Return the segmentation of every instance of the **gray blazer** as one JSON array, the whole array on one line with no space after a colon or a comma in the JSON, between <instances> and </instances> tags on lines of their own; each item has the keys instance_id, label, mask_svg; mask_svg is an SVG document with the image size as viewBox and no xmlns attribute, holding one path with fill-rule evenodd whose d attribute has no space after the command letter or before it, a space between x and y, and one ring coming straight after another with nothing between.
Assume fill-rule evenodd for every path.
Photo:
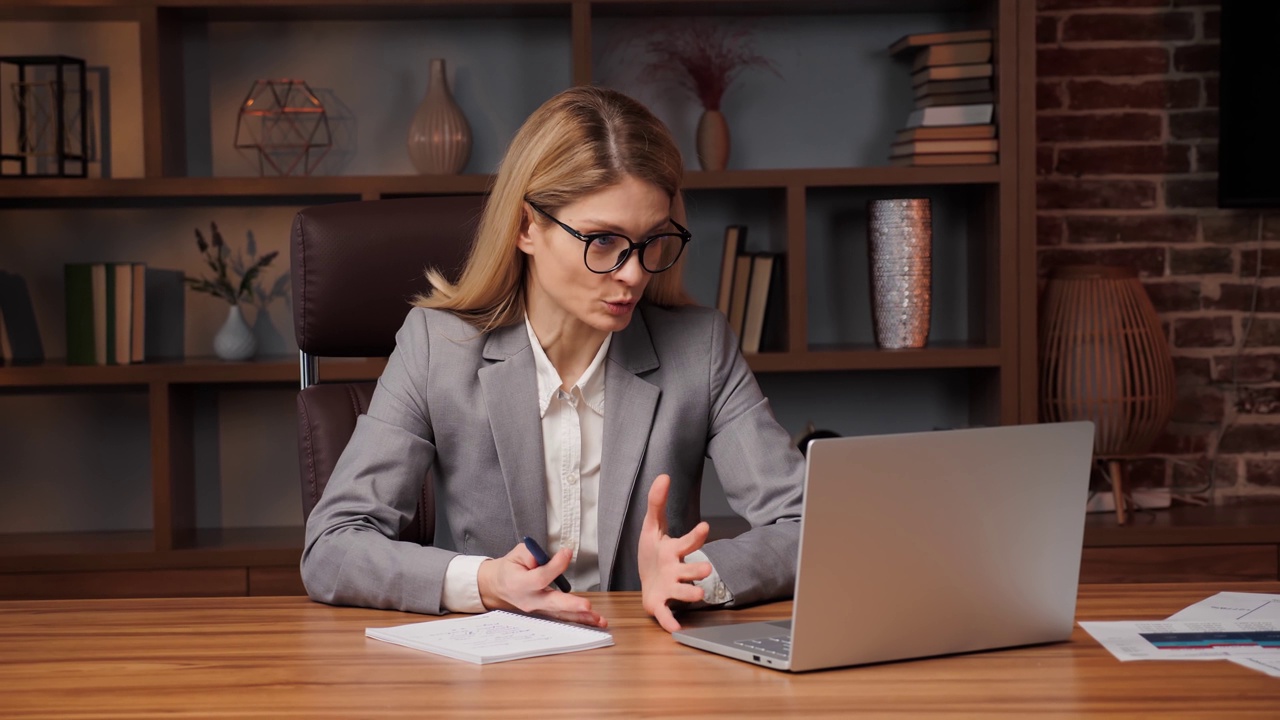
<instances>
[{"instance_id":1,"label":"gray blazer","mask_svg":"<svg viewBox=\"0 0 1280 720\"><path fill-rule=\"evenodd\" d=\"M439 614L446 567L457 552L394 540L414 515L424 476L431 469L455 547L463 554L503 556L526 534L546 544L546 491L534 357L522 322L482 335L451 313L417 308L409 312L366 414L362 416L307 524L301 571L309 596L321 602ZM790 595L795 580L802 498L803 458L773 415L720 312L698 307L666 309L642 303L627 328L615 334L605 364L605 415L598 513L600 576L603 590L639 590L637 547L651 482L662 472L673 478L668 503L669 535L681 536L700 521L700 485L705 458L713 459L730 504L753 528L736 538L707 543L703 549L739 605Z\"/></svg>"}]
</instances>

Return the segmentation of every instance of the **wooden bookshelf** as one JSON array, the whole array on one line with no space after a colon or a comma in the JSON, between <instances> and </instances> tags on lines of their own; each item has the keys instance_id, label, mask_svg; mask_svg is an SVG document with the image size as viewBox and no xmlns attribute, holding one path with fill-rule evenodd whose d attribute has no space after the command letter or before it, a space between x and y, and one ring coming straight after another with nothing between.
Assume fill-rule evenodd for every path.
<instances>
[{"instance_id":1,"label":"wooden bookshelf","mask_svg":"<svg viewBox=\"0 0 1280 720\"><path fill-rule=\"evenodd\" d=\"M293 205L425 195L485 193L493 179L485 173L456 176L370 175L267 178L189 176L180 33L213 22L281 22L308 20L547 17L564 19L572 83L591 82L594 19L729 16L961 13L997 31L1000 163L969 167L808 167L687 172L686 188L693 193L767 195L787 254L787 351L749 355L747 361L756 373L968 371L975 424L1010 423L1035 420L1034 326L1026 318L1035 305L1034 264L1034 6L1015 0L372 0L14 0L0 5L0 21L33 20L60 22L126 21L138 25L145 177L130 179L0 179L0 209L49 209ZM234 364L206 357L126 366L69 366L55 360L32 366L0 367L0 393L141 391L147 393L150 412L152 530L128 533L0 534L0 597L69 594L163 593L170 582L218 595L294 587L301 542L300 528L197 530L195 526L192 393L200 387L296 385L299 360L282 356ZM881 188L941 189L965 199L972 249L965 280L973 286L967 339L917 350L887 351L860 345L823 346L810 340L807 264L813 196L842 192L874 192ZM385 359L322 360L321 381L374 380L383 369Z\"/></svg>"}]
</instances>

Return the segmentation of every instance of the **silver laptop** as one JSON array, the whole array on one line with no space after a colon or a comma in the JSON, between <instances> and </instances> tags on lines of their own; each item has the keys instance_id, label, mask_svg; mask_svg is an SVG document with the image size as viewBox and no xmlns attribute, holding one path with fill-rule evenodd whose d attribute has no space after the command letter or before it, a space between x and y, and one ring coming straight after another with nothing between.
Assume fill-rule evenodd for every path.
<instances>
[{"instance_id":1,"label":"silver laptop","mask_svg":"<svg viewBox=\"0 0 1280 720\"><path fill-rule=\"evenodd\" d=\"M673 634L680 643L775 669L802 671L1066 640L1072 632L1094 432L1091 421L814 440L808 448L799 558L791 621L743 623L683 630Z\"/></svg>"}]
</instances>

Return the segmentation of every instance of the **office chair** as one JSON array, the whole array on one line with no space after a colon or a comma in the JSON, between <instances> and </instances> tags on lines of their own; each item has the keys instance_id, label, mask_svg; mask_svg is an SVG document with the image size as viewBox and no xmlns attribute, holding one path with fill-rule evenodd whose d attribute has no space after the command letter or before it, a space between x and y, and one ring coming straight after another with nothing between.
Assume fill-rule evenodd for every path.
<instances>
[{"instance_id":1,"label":"office chair","mask_svg":"<svg viewBox=\"0 0 1280 720\"><path fill-rule=\"evenodd\" d=\"M395 336L409 310L412 296L428 289L423 270L433 265L455 280L465 260L483 202L482 196L444 196L340 203L306 208L297 214L292 227L290 241L294 329L300 353L301 389L297 399L301 485L304 522L321 496L338 459L354 431L357 418L367 410L376 384L370 381L320 384L318 357L388 357L394 348ZM416 516L399 538L427 545L433 542L435 514L430 477L426 477Z\"/></svg>"}]
</instances>

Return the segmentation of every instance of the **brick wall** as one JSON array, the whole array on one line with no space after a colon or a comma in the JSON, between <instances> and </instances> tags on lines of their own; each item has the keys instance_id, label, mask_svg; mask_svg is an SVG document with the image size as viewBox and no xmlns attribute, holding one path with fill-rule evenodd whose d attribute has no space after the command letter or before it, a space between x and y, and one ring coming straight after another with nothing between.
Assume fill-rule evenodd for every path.
<instances>
[{"instance_id":1,"label":"brick wall","mask_svg":"<svg viewBox=\"0 0 1280 720\"><path fill-rule=\"evenodd\" d=\"M1172 342L1178 381L1178 401L1171 426L1147 457L1128 463L1133 485L1172 486L1176 492L1224 503L1280 496L1280 215L1216 208L1219 3L1200 0L1037 0L1037 173L1037 226L1040 273L1062 262L1096 262L1137 267ZM1213 494L1201 492L1213 474Z\"/></svg>"}]
</instances>

